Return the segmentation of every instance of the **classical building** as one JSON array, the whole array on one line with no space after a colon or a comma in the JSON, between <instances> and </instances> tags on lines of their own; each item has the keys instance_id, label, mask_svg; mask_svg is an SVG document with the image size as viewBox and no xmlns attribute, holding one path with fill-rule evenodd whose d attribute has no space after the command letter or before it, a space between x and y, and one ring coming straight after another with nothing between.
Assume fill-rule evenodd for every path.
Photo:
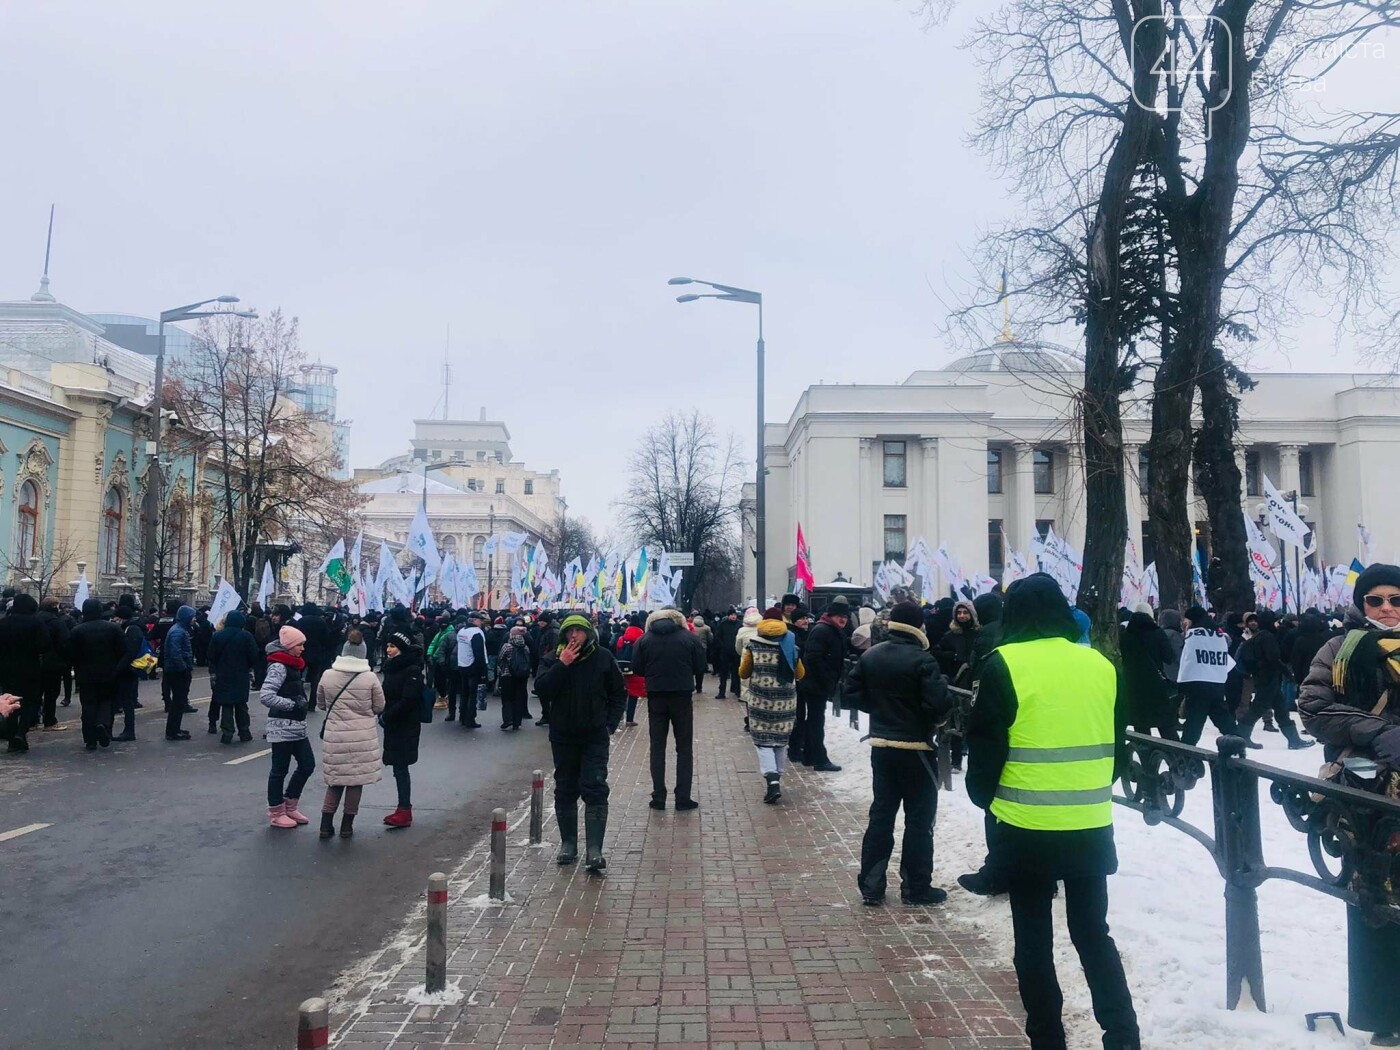
<instances>
[{"instance_id":1,"label":"classical building","mask_svg":"<svg viewBox=\"0 0 1400 1050\"><path fill-rule=\"evenodd\" d=\"M496 607L508 600L509 581L502 561L482 554L488 536L522 531L535 540L554 530L564 509L558 470L539 473L512 459L509 431L503 422L487 420L484 408L478 420L414 420L415 431L409 452L392 458L373 468L357 468L353 474L360 493L370 500L361 512L365 525L367 559L382 537L397 546L406 541L410 524L421 502L425 501L430 524L440 549L453 552L458 561L472 556L483 588L491 590Z\"/></svg>"},{"instance_id":2,"label":"classical building","mask_svg":"<svg viewBox=\"0 0 1400 1050\"><path fill-rule=\"evenodd\" d=\"M1073 405L1082 380L1082 361L1052 345L1006 340L933 370L918 370L900 385L813 385L801 395L788 420L765 428L767 595L788 589L795 564L795 532L800 521L820 582L841 573L869 585L874 566L887 559L904 560L907 546L922 535L932 548L945 541L965 573L1001 574L1007 549L1027 551L1033 535L1052 528L1082 550L1086 514L1082 454ZM1324 373L1254 373L1256 387L1243 395L1237 456L1247 492L1242 506L1254 517L1266 476L1284 493L1297 492L1300 513L1316 533L1317 557L1330 564L1349 562L1357 553L1357 524L1365 524L1374 537L1374 557L1390 559L1400 550L1400 490L1376 481L1400 444L1400 386L1392 376ZM1148 563L1154 555L1142 542L1151 467L1142 452L1151 430L1146 396L1125 404L1125 449L1129 534ZM1199 545L1208 559L1211 535L1204 505L1192 490L1190 506ZM745 594L754 594L754 565L746 564ZM746 513L746 546L752 543L752 514Z\"/></svg>"}]
</instances>

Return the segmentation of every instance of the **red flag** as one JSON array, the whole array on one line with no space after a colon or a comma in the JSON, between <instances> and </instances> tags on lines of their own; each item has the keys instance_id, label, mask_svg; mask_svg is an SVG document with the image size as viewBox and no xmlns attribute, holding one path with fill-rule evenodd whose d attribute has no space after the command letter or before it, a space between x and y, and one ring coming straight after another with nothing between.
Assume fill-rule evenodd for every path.
<instances>
[{"instance_id":1,"label":"red flag","mask_svg":"<svg viewBox=\"0 0 1400 1050\"><path fill-rule=\"evenodd\" d=\"M796 579L802 582L806 590L810 592L815 584L811 563L810 553L805 540L800 523L798 523L796 543L796 564L795 575Z\"/></svg>"}]
</instances>

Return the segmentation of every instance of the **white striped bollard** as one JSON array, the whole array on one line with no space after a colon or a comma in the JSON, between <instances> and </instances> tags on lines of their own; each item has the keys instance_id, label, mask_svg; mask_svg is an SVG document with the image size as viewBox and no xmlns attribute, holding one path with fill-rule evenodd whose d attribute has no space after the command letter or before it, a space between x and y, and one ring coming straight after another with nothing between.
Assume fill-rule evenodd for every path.
<instances>
[{"instance_id":1,"label":"white striped bollard","mask_svg":"<svg viewBox=\"0 0 1400 1050\"><path fill-rule=\"evenodd\" d=\"M430 875L427 892L427 929L425 991L430 994L444 991L446 979L446 931L448 888L448 877L441 872Z\"/></svg>"},{"instance_id":2,"label":"white striped bollard","mask_svg":"<svg viewBox=\"0 0 1400 1050\"><path fill-rule=\"evenodd\" d=\"M538 845L542 843L544 776L543 770L535 770L533 774L530 815L530 832L529 841L531 845Z\"/></svg>"},{"instance_id":3,"label":"white striped bollard","mask_svg":"<svg viewBox=\"0 0 1400 1050\"><path fill-rule=\"evenodd\" d=\"M503 901L505 897L505 860L507 817L505 809L496 808L492 813L491 838L491 862L489 895L492 900Z\"/></svg>"},{"instance_id":4,"label":"white striped bollard","mask_svg":"<svg viewBox=\"0 0 1400 1050\"><path fill-rule=\"evenodd\" d=\"M328 1026L329 1018L327 1001L322 998L312 998L300 1003L298 1019L297 1046L298 1050L322 1050L328 1046L329 1038Z\"/></svg>"}]
</instances>

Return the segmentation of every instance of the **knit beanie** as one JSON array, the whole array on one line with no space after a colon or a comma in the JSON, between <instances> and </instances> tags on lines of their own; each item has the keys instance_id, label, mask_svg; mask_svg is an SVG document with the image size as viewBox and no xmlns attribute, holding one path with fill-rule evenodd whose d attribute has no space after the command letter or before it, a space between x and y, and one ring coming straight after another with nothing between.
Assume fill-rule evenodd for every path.
<instances>
[{"instance_id":1,"label":"knit beanie","mask_svg":"<svg viewBox=\"0 0 1400 1050\"><path fill-rule=\"evenodd\" d=\"M340 655L346 657L365 659L367 656L367 647L364 642L354 643L347 641L342 647Z\"/></svg>"},{"instance_id":2,"label":"knit beanie","mask_svg":"<svg viewBox=\"0 0 1400 1050\"><path fill-rule=\"evenodd\" d=\"M904 601L895 604L891 610L890 615L891 622L897 623L921 629L923 624L923 614L921 606L912 601Z\"/></svg>"},{"instance_id":3,"label":"knit beanie","mask_svg":"<svg viewBox=\"0 0 1400 1050\"><path fill-rule=\"evenodd\" d=\"M744 614L743 619L743 625L751 627L756 626L762 618L762 614L755 608L750 607Z\"/></svg>"},{"instance_id":4,"label":"knit beanie","mask_svg":"<svg viewBox=\"0 0 1400 1050\"><path fill-rule=\"evenodd\" d=\"M388 643L391 643L403 653L413 647L414 643L410 635L402 631L396 631L389 634Z\"/></svg>"},{"instance_id":5,"label":"knit beanie","mask_svg":"<svg viewBox=\"0 0 1400 1050\"><path fill-rule=\"evenodd\" d=\"M1204 608L1198 605L1193 605L1184 612L1183 617L1190 621L1193 627L1204 627L1209 619L1209 615Z\"/></svg>"},{"instance_id":6,"label":"knit beanie","mask_svg":"<svg viewBox=\"0 0 1400 1050\"><path fill-rule=\"evenodd\" d=\"M286 625L280 628L278 635L278 641L281 648L288 651L295 646L306 642L306 637L303 632L289 625Z\"/></svg>"},{"instance_id":7,"label":"knit beanie","mask_svg":"<svg viewBox=\"0 0 1400 1050\"><path fill-rule=\"evenodd\" d=\"M1371 590L1378 586L1386 585L1400 588L1400 566L1378 563L1369 566L1361 572L1354 587L1354 603L1358 609L1364 609L1364 596Z\"/></svg>"},{"instance_id":8,"label":"knit beanie","mask_svg":"<svg viewBox=\"0 0 1400 1050\"><path fill-rule=\"evenodd\" d=\"M783 609L779 606L772 606L763 613L763 618L771 620L783 620Z\"/></svg>"}]
</instances>

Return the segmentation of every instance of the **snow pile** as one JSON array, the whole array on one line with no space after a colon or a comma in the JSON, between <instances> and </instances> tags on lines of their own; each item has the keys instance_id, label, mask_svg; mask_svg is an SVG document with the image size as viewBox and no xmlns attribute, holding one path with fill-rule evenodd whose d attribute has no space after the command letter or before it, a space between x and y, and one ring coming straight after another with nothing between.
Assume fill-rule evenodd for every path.
<instances>
[{"instance_id":1,"label":"snow pile","mask_svg":"<svg viewBox=\"0 0 1400 1050\"><path fill-rule=\"evenodd\" d=\"M455 902L459 906L476 909L482 909L514 903L514 897L507 891L504 900L496 900L488 894L481 894L471 898Z\"/></svg>"},{"instance_id":2,"label":"snow pile","mask_svg":"<svg viewBox=\"0 0 1400 1050\"><path fill-rule=\"evenodd\" d=\"M1121 869L1110 881L1110 926L1124 959L1146 1047L1156 1050L1211 1046L1212 1050L1300 1050L1366 1046L1369 1037L1351 1031L1343 1038L1329 1020L1309 1034L1304 1014L1336 1010L1345 1020L1347 1000L1345 907L1340 901L1295 884L1271 879L1258 890L1267 1014L1255 1012L1246 992L1238 1010L1225 1010L1224 883L1204 847L1165 824L1150 828L1135 811L1115 806L1115 834ZM1000 964L1010 967L1013 936L1007 899L970 896L956 885L956 875L978 869L985 855L983 813L968 800L961 774L954 774L952 791L940 792L935 838L935 883L951 890L943 915L986 936ZM1066 1022L1071 1045L1096 1046L1101 1034L1092 1016L1089 992L1067 934L1062 897L1056 901L1056 962L1066 1002ZM860 812L871 798L868 746L843 718L827 722L828 749L843 771L821 782ZM1281 808L1269 799L1267 782L1260 786L1263 851L1267 863L1313 873L1304 836L1290 827ZM1322 748L1290 752L1280 734L1258 733L1266 748L1249 756L1265 764L1315 776ZM1213 835L1209 775L1189 792L1182 818ZM1214 748L1213 726L1200 746Z\"/></svg>"},{"instance_id":3,"label":"snow pile","mask_svg":"<svg viewBox=\"0 0 1400 1050\"><path fill-rule=\"evenodd\" d=\"M443 1006L457 1005L464 1001L466 997L460 988L460 977L447 985L443 991L434 993L427 993L425 985L418 985L409 990L404 997L405 1002L412 1005Z\"/></svg>"}]
</instances>

